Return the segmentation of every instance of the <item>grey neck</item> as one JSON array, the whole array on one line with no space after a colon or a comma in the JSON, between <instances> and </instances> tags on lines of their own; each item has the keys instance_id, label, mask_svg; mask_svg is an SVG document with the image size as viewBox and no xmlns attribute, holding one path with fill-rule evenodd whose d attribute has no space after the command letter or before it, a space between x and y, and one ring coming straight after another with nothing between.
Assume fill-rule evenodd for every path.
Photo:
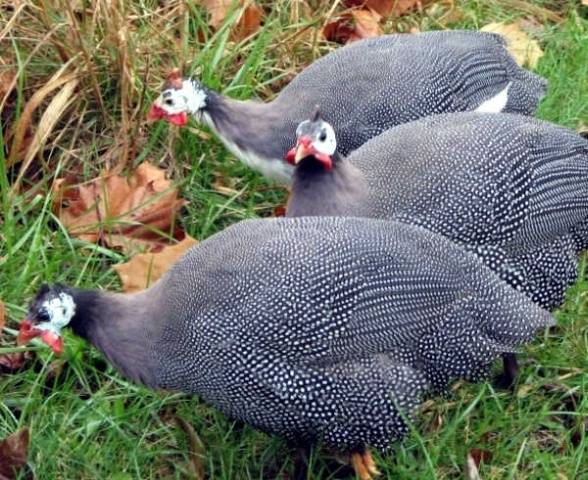
<instances>
[{"instance_id":1,"label":"grey neck","mask_svg":"<svg viewBox=\"0 0 588 480\"><path fill-rule=\"evenodd\" d=\"M117 370L131 380L152 387L157 387L157 367L154 354L155 342L159 338L163 317L157 314L159 303L159 293L153 289L131 295L109 293L96 290L75 290L73 296L77 312L69 325L75 333L85 338L104 354Z\"/></svg>"},{"instance_id":2,"label":"grey neck","mask_svg":"<svg viewBox=\"0 0 588 480\"><path fill-rule=\"evenodd\" d=\"M364 207L367 194L367 184L361 172L344 158L335 153L333 157L333 169L329 171L317 161L310 157L303 160L296 166L294 174L292 188L287 207L287 217L312 216L366 216Z\"/></svg>"},{"instance_id":3,"label":"grey neck","mask_svg":"<svg viewBox=\"0 0 588 480\"><path fill-rule=\"evenodd\" d=\"M264 176L285 183L290 183L293 168L283 159L295 137L295 125L288 120L287 113L273 103L265 103L253 101L237 101L212 92L207 96L207 105L202 114L204 120L215 132L231 152L244 163L250 167L261 172Z\"/></svg>"}]
</instances>

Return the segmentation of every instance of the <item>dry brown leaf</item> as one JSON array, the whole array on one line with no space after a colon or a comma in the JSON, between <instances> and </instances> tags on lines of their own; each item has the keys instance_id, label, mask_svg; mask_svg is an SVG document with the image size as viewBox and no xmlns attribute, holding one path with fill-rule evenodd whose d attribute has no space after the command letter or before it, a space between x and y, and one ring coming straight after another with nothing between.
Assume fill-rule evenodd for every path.
<instances>
[{"instance_id":1,"label":"dry brown leaf","mask_svg":"<svg viewBox=\"0 0 588 480\"><path fill-rule=\"evenodd\" d=\"M516 61L521 66L527 66L534 69L543 55L544 54L536 40L531 39L525 31L521 27L520 22L516 22L511 24L497 23L486 24L481 30L483 31L497 33L503 35L507 41L507 48Z\"/></svg>"},{"instance_id":2,"label":"dry brown leaf","mask_svg":"<svg viewBox=\"0 0 588 480\"><path fill-rule=\"evenodd\" d=\"M588 0L581 0L582 5L588 6Z\"/></svg>"},{"instance_id":3,"label":"dry brown leaf","mask_svg":"<svg viewBox=\"0 0 588 480\"><path fill-rule=\"evenodd\" d=\"M29 440L29 432L27 428L23 428L0 441L0 479L10 479L21 478L19 472L25 467L27 460Z\"/></svg>"},{"instance_id":4,"label":"dry brown leaf","mask_svg":"<svg viewBox=\"0 0 588 480\"><path fill-rule=\"evenodd\" d=\"M264 13L262 8L254 2L244 9L239 19L235 25L232 32L232 38L237 41L242 40L253 34L259 30Z\"/></svg>"},{"instance_id":5,"label":"dry brown leaf","mask_svg":"<svg viewBox=\"0 0 588 480\"><path fill-rule=\"evenodd\" d=\"M9 94L13 87L14 82L13 81L17 74L16 69L8 64L9 62L5 61L4 59L0 58L0 105L2 104L5 97Z\"/></svg>"},{"instance_id":6,"label":"dry brown leaf","mask_svg":"<svg viewBox=\"0 0 588 480\"><path fill-rule=\"evenodd\" d=\"M345 13L335 20L326 24L322 31L323 35L326 40L343 44L347 43L355 34L355 28L351 20L352 16L348 13Z\"/></svg>"},{"instance_id":7,"label":"dry brown leaf","mask_svg":"<svg viewBox=\"0 0 588 480\"><path fill-rule=\"evenodd\" d=\"M254 33L260 28L263 15L263 10L256 2L249 2L247 3L243 0L201 0L200 3L206 9L210 16L209 23L214 29L218 29L223 23L230 12L235 2L239 7L246 5L235 24L233 28L232 35L233 40L239 41Z\"/></svg>"},{"instance_id":8,"label":"dry brown leaf","mask_svg":"<svg viewBox=\"0 0 588 480\"><path fill-rule=\"evenodd\" d=\"M62 223L71 235L90 242L100 242L112 247L118 247L129 254L139 251L156 251L171 243L168 237L183 238L183 231L176 224L176 218L179 211L187 202L179 197L177 189L172 187L163 170L147 163L142 163L128 179L120 176L107 173L88 183L73 186L65 179L60 179L55 182L53 208Z\"/></svg>"},{"instance_id":9,"label":"dry brown leaf","mask_svg":"<svg viewBox=\"0 0 588 480\"><path fill-rule=\"evenodd\" d=\"M222 25L232 6L233 0L200 0L200 4L206 9L210 16L209 23L214 29L218 29Z\"/></svg>"},{"instance_id":10,"label":"dry brown leaf","mask_svg":"<svg viewBox=\"0 0 588 480\"><path fill-rule=\"evenodd\" d=\"M188 249L197 244L196 240L187 235L183 240L175 245L165 247L160 252L135 255L130 261L113 266L120 277L123 285L123 290L128 293L139 291L148 287L164 275L170 267L178 261Z\"/></svg>"},{"instance_id":11,"label":"dry brown leaf","mask_svg":"<svg viewBox=\"0 0 588 480\"><path fill-rule=\"evenodd\" d=\"M480 473L479 475L478 465L475 460L471 453L468 453L466 460L465 478L468 480L481 480Z\"/></svg>"},{"instance_id":12,"label":"dry brown leaf","mask_svg":"<svg viewBox=\"0 0 588 480\"><path fill-rule=\"evenodd\" d=\"M10 374L20 370L33 359L33 353L29 351L24 352L17 352L7 353L0 355L0 373L5 373Z\"/></svg>"},{"instance_id":13,"label":"dry brown leaf","mask_svg":"<svg viewBox=\"0 0 588 480\"><path fill-rule=\"evenodd\" d=\"M486 463L490 462L493 456L492 451L474 448L469 451L467 455L466 474L466 478L469 480L480 480L479 467L482 462Z\"/></svg>"},{"instance_id":14,"label":"dry brown leaf","mask_svg":"<svg viewBox=\"0 0 588 480\"><path fill-rule=\"evenodd\" d=\"M365 38L380 36L383 32L379 24L381 17L378 13L370 10L353 10L349 12L345 12L336 20L326 25L323 30L323 35L327 40L345 44Z\"/></svg>"},{"instance_id":15,"label":"dry brown leaf","mask_svg":"<svg viewBox=\"0 0 588 480\"><path fill-rule=\"evenodd\" d=\"M354 19L355 27L355 36L359 39L381 36L383 33L379 23L382 17L378 13L368 10L357 10L352 12L352 15Z\"/></svg>"}]
</instances>

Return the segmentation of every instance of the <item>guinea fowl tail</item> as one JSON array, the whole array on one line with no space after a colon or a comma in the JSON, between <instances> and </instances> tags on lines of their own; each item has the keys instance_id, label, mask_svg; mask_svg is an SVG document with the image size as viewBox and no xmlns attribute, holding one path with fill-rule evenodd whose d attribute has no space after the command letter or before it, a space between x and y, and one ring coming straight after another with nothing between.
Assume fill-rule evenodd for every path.
<instances>
[{"instance_id":1,"label":"guinea fowl tail","mask_svg":"<svg viewBox=\"0 0 588 480\"><path fill-rule=\"evenodd\" d=\"M534 115L538 105L545 94L548 86L548 81L544 78L519 66L511 54L507 50L507 42L506 38L498 34L492 34L496 41L501 45L503 54L502 57L507 76L510 82L508 93L508 99L506 105L502 111L509 113L516 113L526 115Z\"/></svg>"},{"instance_id":2,"label":"guinea fowl tail","mask_svg":"<svg viewBox=\"0 0 588 480\"><path fill-rule=\"evenodd\" d=\"M511 75L511 83L509 89L507 103L503 111L510 113L517 113L525 115L534 115L538 105L545 94L548 84L547 80L540 76L527 70L521 68L510 58L514 66L506 66L510 69Z\"/></svg>"},{"instance_id":3,"label":"guinea fowl tail","mask_svg":"<svg viewBox=\"0 0 588 480\"><path fill-rule=\"evenodd\" d=\"M549 313L535 304L524 295L511 288L505 288L506 284L496 278L494 283L486 285L488 296L484 299L465 296L453 305L453 312L445 318L444 324L439 326L437 331L429 335L423 335L419 341L420 356L426 374L434 389L439 392L445 391L450 382L460 378L475 381L486 375L493 361L505 353L516 353L521 346L532 340L540 329L553 325L555 321Z\"/></svg>"}]
</instances>

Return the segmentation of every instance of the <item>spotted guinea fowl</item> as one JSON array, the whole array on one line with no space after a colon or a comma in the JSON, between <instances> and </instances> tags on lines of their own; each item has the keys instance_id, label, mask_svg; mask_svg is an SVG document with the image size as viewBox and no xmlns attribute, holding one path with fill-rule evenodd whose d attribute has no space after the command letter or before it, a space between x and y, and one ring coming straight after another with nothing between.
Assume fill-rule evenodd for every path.
<instances>
[{"instance_id":1,"label":"spotted guinea fowl","mask_svg":"<svg viewBox=\"0 0 588 480\"><path fill-rule=\"evenodd\" d=\"M532 115L547 86L544 79L517 66L505 47L504 38L495 34L472 31L445 31L416 34L397 34L362 40L338 49L316 61L304 70L271 102L236 101L210 90L195 79L181 78L177 72L169 77L149 114L150 119L164 119L176 125L185 125L190 115L212 128L231 152L243 162L267 177L284 182L290 182L292 169L282 158L294 142L296 126L311 115L316 104L320 104L323 111L337 130L340 152L345 155L388 128L435 113L471 110L494 112L503 111Z\"/></svg>"},{"instance_id":2,"label":"spotted guinea fowl","mask_svg":"<svg viewBox=\"0 0 588 480\"><path fill-rule=\"evenodd\" d=\"M297 146L286 155L291 163L297 164L287 211L287 216L330 215L363 216L397 220L423 226L462 244L479 255L499 276L546 308L552 309L563 302L565 290L577 277L577 253L588 245L588 141L575 132L533 118L510 114L488 114L469 112L438 115L393 128L366 143L347 157L337 154L335 130L317 113L315 118L299 124Z\"/></svg>"},{"instance_id":3,"label":"spotted guinea fowl","mask_svg":"<svg viewBox=\"0 0 588 480\"><path fill-rule=\"evenodd\" d=\"M404 418L411 415L423 393L431 388L444 389L452 378L478 378L497 355L530 341L537 330L553 323L551 315L503 282L473 256L446 239L419 227L371 219L313 218L242 221L192 248L163 278L146 291L128 295L65 287L41 288L20 328L21 341L39 335L57 350L61 348L60 330L66 325L95 345L125 376L154 388L173 389L197 395L228 415L299 444L321 440L338 451L351 453L356 472L365 480L374 469L367 447L383 449L408 431Z\"/></svg>"}]
</instances>

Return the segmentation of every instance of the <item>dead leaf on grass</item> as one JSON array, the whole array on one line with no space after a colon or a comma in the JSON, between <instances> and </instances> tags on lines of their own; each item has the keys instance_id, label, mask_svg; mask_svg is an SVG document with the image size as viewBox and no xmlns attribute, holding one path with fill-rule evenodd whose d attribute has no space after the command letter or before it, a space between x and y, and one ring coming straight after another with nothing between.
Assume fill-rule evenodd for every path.
<instances>
[{"instance_id":1,"label":"dead leaf on grass","mask_svg":"<svg viewBox=\"0 0 588 480\"><path fill-rule=\"evenodd\" d=\"M468 480L481 480L478 467L479 465L471 454L472 453L468 452L466 460L465 478Z\"/></svg>"},{"instance_id":2,"label":"dead leaf on grass","mask_svg":"<svg viewBox=\"0 0 588 480\"><path fill-rule=\"evenodd\" d=\"M230 10L233 2L233 0L201 0L199 3L204 7L209 14L209 23L214 29L218 29L222 25Z\"/></svg>"},{"instance_id":3,"label":"dead leaf on grass","mask_svg":"<svg viewBox=\"0 0 588 480\"><path fill-rule=\"evenodd\" d=\"M0 441L0 479L14 479L18 477L21 470L25 467L27 460L29 440L29 432L27 428L23 428Z\"/></svg>"},{"instance_id":4,"label":"dead leaf on grass","mask_svg":"<svg viewBox=\"0 0 588 480\"><path fill-rule=\"evenodd\" d=\"M199 242L187 235L183 240L175 245L165 247L159 253L149 253L136 255L129 261L125 263L114 265L113 269L117 272L121 279L123 286L123 291L130 293L139 291L147 288L165 274L173 264L175 264L184 254L189 249Z\"/></svg>"},{"instance_id":5,"label":"dead leaf on grass","mask_svg":"<svg viewBox=\"0 0 588 480\"><path fill-rule=\"evenodd\" d=\"M382 35L383 31L379 23L382 17L376 12L369 10L357 10L352 12L352 14L355 24L355 33L358 38L357 39L376 37Z\"/></svg>"},{"instance_id":6,"label":"dead leaf on grass","mask_svg":"<svg viewBox=\"0 0 588 480\"><path fill-rule=\"evenodd\" d=\"M15 68L9 65L9 62L0 57L0 105L4 104L4 99L9 95L14 86L14 82L17 72Z\"/></svg>"},{"instance_id":7,"label":"dead leaf on grass","mask_svg":"<svg viewBox=\"0 0 588 480\"><path fill-rule=\"evenodd\" d=\"M249 2L242 11L240 16L233 27L232 38L237 41L241 40L254 33L260 28L263 15L263 10L256 2ZM201 4L210 15L209 25L216 30L220 28L232 10L234 0L201 0ZM242 0L238 0L239 7L245 6L245 2Z\"/></svg>"},{"instance_id":8,"label":"dead leaf on grass","mask_svg":"<svg viewBox=\"0 0 588 480\"><path fill-rule=\"evenodd\" d=\"M187 202L179 197L178 189L172 187L171 181L166 179L164 171L148 163L142 163L129 178L107 173L87 183L73 186L65 179L58 179L53 186L54 194L53 209L58 216L61 222L72 236L91 242L99 242L111 247L116 247L129 254L139 251L156 251L173 242L170 238L177 239L183 238L183 232L176 222L177 213Z\"/></svg>"},{"instance_id":9,"label":"dead leaf on grass","mask_svg":"<svg viewBox=\"0 0 588 480\"><path fill-rule=\"evenodd\" d=\"M366 38L376 37L383 34L383 32L379 23L381 18L379 14L370 10L353 10L349 12L345 12L334 21L327 24L323 29L323 35L326 40L344 44L359 40Z\"/></svg>"},{"instance_id":10,"label":"dead leaf on grass","mask_svg":"<svg viewBox=\"0 0 588 480\"><path fill-rule=\"evenodd\" d=\"M231 32L233 40L238 41L242 40L255 33L260 29L263 16L264 13L262 8L256 3L252 3L245 8Z\"/></svg>"},{"instance_id":11,"label":"dead leaf on grass","mask_svg":"<svg viewBox=\"0 0 588 480\"><path fill-rule=\"evenodd\" d=\"M7 374L11 374L20 370L29 362L33 359L33 353L29 351L23 352L17 352L1 354L0 357L0 373Z\"/></svg>"},{"instance_id":12,"label":"dead leaf on grass","mask_svg":"<svg viewBox=\"0 0 588 480\"><path fill-rule=\"evenodd\" d=\"M483 31L497 33L502 35L506 38L508 50L520 66L527 66L530 68L535 68L543 54L538 42L530 38L526 32L521 27L520 22L509 24L501 23L497 22L486 25L481 30Z\"/></svg>"}]
</instances>

